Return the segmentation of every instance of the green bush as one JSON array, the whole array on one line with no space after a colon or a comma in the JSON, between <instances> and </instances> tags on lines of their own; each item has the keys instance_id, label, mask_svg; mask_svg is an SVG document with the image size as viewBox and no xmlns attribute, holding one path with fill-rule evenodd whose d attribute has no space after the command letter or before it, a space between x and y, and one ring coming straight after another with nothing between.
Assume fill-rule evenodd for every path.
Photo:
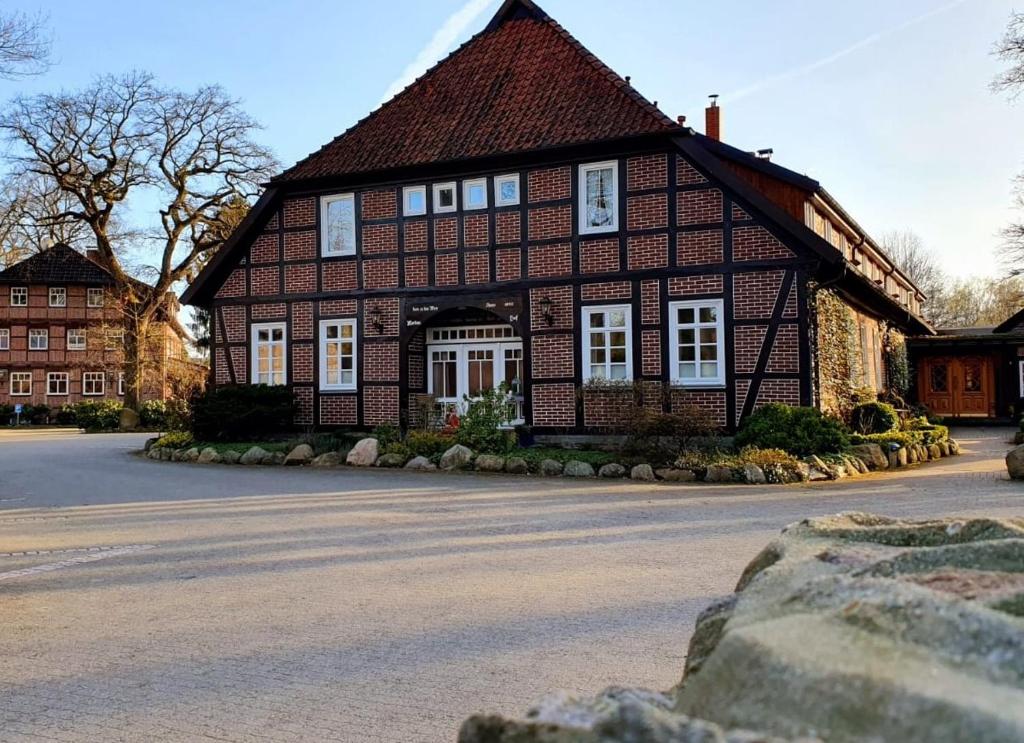
<instances>
[{"instance_id":1,"label":"green bush","mask_svg":"<svg viewBox=\"0 0 1024 743\"><path fill-rule=\"evenodd\" d=\"M899 416L895 408L887 403L874 401L857 405L852 411L850 417L850 426L854 432L862 434L870 434L883 433L897 429L899 425Z\"/></svg>"},{"instance_id":2,"label":"green bush","mask_svg":"<svg viewBox=\"0 0 1024 743\"><path fill-rule=\"evenodd\" d=\"M87 430L98 431L118 429L122 404L116 400L98 400L96 401L83 401L74 405L75 419L76 425Z\"/></svg>"},{"instance_id":3,"label":"green bush","mask_svg":"<svg viewBox=\"0 0 1024 743\"><path fill-rule=\"evenodd\" d=\"M190 447L194 442L192 435L190 433L182 431L178 431L165 434L153 446L175 449L180 449Z\"/></svg>"},{"instance_id":4,"label":"green bush","mask_svg":"<svg viewBox=\"0 0 1024 743\"><path fill-rule=\"evenodd\" d=\"M853 434L851 437L851 443L855 445L867 443L873 443L881 445L884 448L889 448L889 444L895 444L901 447L905 447L924 443L924 437L920 432L914 431L891 431L889 432L874 434Z\"/></svg>"},{"instance_id":5,"label":"green bush","mask_svg":"<svg viewBox=\"0 0 1024 743\"><path fill-rule=\"evenodd\" d=\"M405 448L406 452L413 456L423 456L429 459L439 456L456 443L454 436L437 431L417 430L410 430L401 445Z\"/></svg>"},{"instance_id":6,"label":"green bush","mask_svg":"<svg viewBox=\"0 0 1024 743\"><path fill-rule=\"evenodd\" d=\"M500 428L507 423L509 414L506 394L501 391L492 389L484 393L481 397L471 400L467 398L467 410L461 418L456 434L456 441L479 453L503 454L512 446L514 437L512 431Z\"/></svg>"},{"instance_id":7,"label":"green bush","mask_svg":"<svg viewBox=\"0 0 1024 743\"><path fill-rule=\"evenodd\" d=\"M14 406L9 404L4 404L0 403L0 424L5 424L14 417Z\"/></svg>"},{"instance_id":8,"label":"green bush","mask_svg":"<svg viewBox=\"0 0 1024 743\"><path fill-rule=\"evenodd\" d=\"M719 429L707 409L685 404L669 413L639 408L627 423L627 438L623 448L624 453L642 458L654 464L670 461L689 448L695 439L712 437Z\"/></svg>"},{"instance_id":9,"label":"green bush","mask_svg":"<svg viewBox=\"0 0 1024 743\"><path fill-rule=\"evenodd\" d=\"M285 386L251 385L233 385L209 389L195 398L192 405L191 428L195 439L205 441L250 441L292 430L296 407L292 391Z\"/></svg>"},{"instance_id":10,"label":"green bush","mask_svg":"<svg viewBox=\"0 0 1024 743\"><path fill-rule=\"evenodd\" d=\"M750 446L765 449L779 449L798 456L840 452L849 445L849 433L842 422L811 407L795 407L777 403L771 403L759 409L743 421L735 438L735 445L741 449Z\"/></svg>"},{"instance_id":11,"label":"green bush","mask_svg":"<svg viewBox=\"0 0 1024 743\"><path fill-rule=\"evenodd\" d=\"M43 425L48 423L51 410L50 407L44 404L38 405L24 405L21 417L21 422L35 425Z\"/></svg>"},{"instance_id":12,"label":"green bush","mask_svg":"<svg viewBox=\"0 0 1024 743\"><path fill-rule=\"evenodd\" d=\"M77 415L75 405L71 404L64 404L51 413L51 421L57 425L68 426L77 425Z\"/></svg>"},{"instance_id":13,"label":"green bush","mask_svg":"<svg viewBox=\"0 0 1024 743\"><path fill-rule=\"evenodd\" d=\"M167 415L167 404L162 400L148 400L140 404L138 412L141 426L145 428L154 429L162 429L166 427Z\"/></svg>"},{"instance_id":14,"label":"green bush","mask_svg":"<svg viewBox=\"0 0 1024 743\"><path fill-rule=\"evenodd\" d=\"M399 429L395 425L389 424L382 424L375 427L370 435L377 440L380 447L384 449L389 445L398 442L401 438Z\"/></svg>"},{"instance_id":15,"label":"green bush","mask_svg":"<svg viewBox=\"0 0 1024 743\"><path fill-rule=\"evenodd\" d=\"M781 449L761 449L753 447L747 447L740 451L737 458L740 465L749 464L754 464L761 468L765 475L766 479L769 483L788 483L795 482L801 479L799 473L800 462L796 457Z\"/></svg>"}]
</instances>

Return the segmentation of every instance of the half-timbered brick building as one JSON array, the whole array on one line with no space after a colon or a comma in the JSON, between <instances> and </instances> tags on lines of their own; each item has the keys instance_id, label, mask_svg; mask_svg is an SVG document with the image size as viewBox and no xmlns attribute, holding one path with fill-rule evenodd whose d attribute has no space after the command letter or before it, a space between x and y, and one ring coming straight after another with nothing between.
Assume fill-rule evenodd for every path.
<instances>
[{"instance_id":1,"label":"half-timbered brick building","mask_svg":"<svg viewBox=\"0 0 1024 743\"><path fill-rule=\"evenodd\" d=\"M922 295L816 181L720 142L720 110L712 104L705 136L666 116L529 0L507 0L486 28L379 109L272 181L239 229L186 292L184 302L211 308L213 384L288 384L299 402L299 424L326 427L408 423L427 399L451 405L507 382L518 404L516 415L540 433L585 433L605 429L622 418L615 387L631 380L671 386L669 406L687 402L708 408L726 430L763 403L820 404L813 292L827 285L858 313L866 363L876 356L883 326L914 333L931 332L918 315ZM882 387L881 362L864 364L865 382Z\"/></svg>"}]
</instances>

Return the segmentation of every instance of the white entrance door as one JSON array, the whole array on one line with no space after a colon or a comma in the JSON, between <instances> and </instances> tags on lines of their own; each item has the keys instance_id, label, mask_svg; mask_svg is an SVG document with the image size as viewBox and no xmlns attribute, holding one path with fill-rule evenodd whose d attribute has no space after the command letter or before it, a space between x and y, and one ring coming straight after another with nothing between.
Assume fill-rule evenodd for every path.
<instances>
[{"instance_id":1,"label":"white entrance door","mask_svg":"<svg viewBox=\"0 0 1024 743\"><path fill-rule=\"evenodd\" d=\"M427 330L428 391L446 409L454 409L460 414L465 411L467 397L471 400L479 397L488 390L501 388L506 383L510 391L510 405L516 406L510 413L510 425L522 422L521 394L523 369L523 346L510 326L471 326L455 328L435 328Z\"/></svg>"}]
</instances>

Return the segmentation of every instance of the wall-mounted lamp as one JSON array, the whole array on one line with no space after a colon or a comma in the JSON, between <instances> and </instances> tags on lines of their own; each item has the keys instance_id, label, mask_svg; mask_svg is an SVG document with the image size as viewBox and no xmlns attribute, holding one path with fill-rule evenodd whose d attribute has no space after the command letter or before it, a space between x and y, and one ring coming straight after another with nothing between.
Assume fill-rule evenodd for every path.
<instances>
[{"instance_id":1,"label":"wall-mounted lamp","mask_svg":"<svg viewBox=\"0 0 1024 743\"><path fill-rule=\"evenodd\" d=\"M546 296L539 300L539 305L541 309L542 317L549 327L553 326L555 319L553 312L553 302L551 298Z\"/></svg>"},{"instance_id":2,"label":"wall-mounted lamp","mask_svg":"<svg viewBox=\"0 0 1024 743\"><path fill-rule=\"evenodd\" d=\"M370 314L371 323L377 334L382 334L384 330L383 312L379 306L374 306L371 311Z\"/></svg>"}]
</instances>

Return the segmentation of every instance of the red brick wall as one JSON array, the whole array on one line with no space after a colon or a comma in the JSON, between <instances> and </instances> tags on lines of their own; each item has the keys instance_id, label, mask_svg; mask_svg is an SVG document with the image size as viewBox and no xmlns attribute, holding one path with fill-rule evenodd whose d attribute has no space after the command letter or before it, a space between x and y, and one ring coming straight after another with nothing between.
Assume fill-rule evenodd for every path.
<instances>
[{"instance_id":1,"label":"red brick wall","mask_svg":"<svg viewBox=\"0 0 1024 743\"><path fill-rule=\"evenodd\" d=\"M313 260L316 256L316 249L317 235L315 231L303 231L301 232L288 232L284 234L284 258L287 261L306 260Z\"/></svg>"},{"instance_id":2,"label":"red brick wall","mask_svg":"<svg viewBox=\"0 0 1024 743\"><path fill-rule=\"evenodd\" d=\"M364 382L399 382L399 344L395 342L364 343L362 363Z\"/></svg>"},{"instance_id":3,"label":"red brick wall","mask_svg":"<svg viewBox=\"0 0 1024 743\"><path fill-rule=\"evenodd\" d=\"M627 162L627 190L635 191L667 187L667 172L668 156L664 154L654 154L629 158Z\"/></svg>"},{"instance_id":4,"label":"red brick wall","mask_svg":"<svg viewBox=\"0 0 1024 743\"><path fill-rule=\"evenodd\" d=\"M518 243L521 239L522 235L521 222L521 217L519 211L504 211L496 213L496 243L501 244Z\"/></svg>"},{"instance_id":5,"label":"red brick wall","mask_svg":"<svg viewBox=\"0 0 1024 743\"><path fill-rule=\"evenodd\" d=\"M528 240L535 241L565 237L569 236L571 232L572 208L568 205L560 206L538 207L530 208L528 222Z\"/></svg>"},{"instance_id":6,"label":"red brick wall","mask_svg":"<svg viewBox=\"0 0 1024 743\"><path fill-rule=\"evenodd\" d=\"M784 272L780 270L739 274L735 275L733 280L734 316L738 319L767 318L771 316L781 284Z\"/></svg>"},{"instance_id":7,"label":"red brick wall","mask_svg":"<svg viewBox=\"0 0 1024 743\"><path fill-rule=\"evenodd\" d=\"M528 253L529 278L535 278L565 276L571 274L572 268L572 246L568 243L551 245L531 246Z\"/></svg>"},{"instance_id":8,"label":"red brick wall","mask_svg":"<svg viewBox=\"0 0 1024 743\"><path fill-rule=\"evenodd\" d=\"M733 230L733 260L738 261L781 259L791 259L796 256L778 240L762 227L757 227L738 227Z\"/></svg>"},{"instance_id":9,"label":"red brick wall","mask_svg":"<svg viewBox=\"0 0 1024 743\"><path fill-rule=\"evenodd\" d=\"M373 191L369 191L361 193L361 215L364 220L387 219L396 217L398 212L398 202L397 189L383 189Z\"/></svg>"},{"instance_id":10,"label":"red brick wall","mask_svg":"<svg viewBox=\"0 0 1024 743\"><path fill-rule=\"evenodd\" d=\"M575 385L571 383L559 383L555 384L533 384L531 390L533 425L541 427L573 427L576 423L576 406Z\"/></svg>"},{"instance_id":11,"label":"red brick wall","mask_svg":"<svg viewBox=\"0 0 1024 743\"><path fill-rule=\"evenodd\" d=\"M487 251L478 251L464 254L465 270L465 280L467 284L478 283L476 284L488 283L490 280L490 253Z\"/></svg>"},{"instance_id":12,"label":"red brick wall","mask_svg":"<svg viewBox=\"0 0 1024 743\"><path fill-rule=\"evenodd\" d=\"M723 262L723 232L719 230L702 230L691 232L680 232L677 236L676 264L681 266L688 265L709 265Z\"/></svg>"},{"instance_id":13,"label":"red brick wall","mask_svg":"<svg viewBox=\"0 0 1024 743\"><path fill-rule=\"evenodd\" d=\"M544 334L535 336L532 342L531 357L533 361L532 375L536 379L563 378L574 376L574 359L575 337L570 334Z\"/></svg>"},{"instance_id":14,"label":"red brick wall","mask_svg":"<svg viewBox=\"0 0 1024 743\"><path fill-rule=\"evenodd\" d=\"M530 171L528 178L529 201L532 203L569 198L571 191L571 171L569 167L557 167L548 169Z\"/></svg>"},{"instance_id":15,"label":"red brick wall","mask_svg":"<svg viewBox=\"0 0 1024 743\"><path fill-rule=\"evenodd\" d=\"M614 272L620 270L619 252L620 248L618 239L601 239L597 240L588 240L580 242L580 270L583 274Z\"/></svg>"},{"instance_id":16,"label":"red brick wall","mask_svg":"<svg viewBox=\"0 0 1024 743\"><path fill-rule=\"evenodd\" d=\"M668 234L633 236L628 239L628 270L641 270L655 268L665 268L668 264Z\"/></svg>"},{"instance_id":17,"label":"red brick wall","mask_svg":"<svg viewBox=\"0 0 1024 743\"><path fill-rule=\"evenodd\" d=\"M667 194L660 193L640 196L627 197L627 226L629 230L642 230L668 227L668 207Z\"/></svg>"},{"instance_id":18,"label":"red brick wall","mask_svg":"<svg viewBox=\"0 0 1024 743\"><path fill-rule=\"evenodd\" d=\"M489 219L486 214L475 214L463 217L463 241L465 246L470 247L485 247L490 244L488 221Z\"/></svg>"},{"instance_id":19,"label":"red brick wall","mask_svg":"<svg viewBox=\"0 0 1024 743\"><path fill-rule=\"evenodd\" d=\"M682 191L677 194L677 221L680 226L695 224L709 224L722 222L723 216L723 196L721 191L713 188L706 189Z\"/></svg>"},{"instance_id":20,"label":"red brick wall","mask_svg":"<svg viewBox=\"0 0 1024 743\"><path fill-rule=\"evenodd\" d=\"M385 224L372 224L364 226L362 232L362 253L367 254L394 253L398 251L397 225L393 223Z\"/></svg>"}]
</instances>

